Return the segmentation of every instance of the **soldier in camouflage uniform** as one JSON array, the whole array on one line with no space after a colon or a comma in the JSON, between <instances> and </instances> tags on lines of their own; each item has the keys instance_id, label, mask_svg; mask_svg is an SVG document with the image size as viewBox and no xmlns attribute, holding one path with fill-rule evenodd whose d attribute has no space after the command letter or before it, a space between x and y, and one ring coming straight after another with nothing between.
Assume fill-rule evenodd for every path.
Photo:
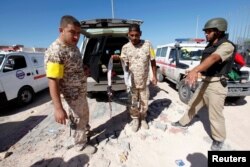
<instances>
[{"instance_id":1,"label":"soldier in camouflage uniform","mask_svg":"<svg viewBox=\"0 0 250 167\"><path fill-rule=\"evenodd\" d=\"M121 54L121 58L125 63L128 67L128 69L131 75L131 101L132 99L130 110L130 114L133 120L131 121L132 129L134 132L138 131L140 124L141 119L141 125L146 129L150 128L149 127L146 120L148 106L149 92L148 88L149 78L149 72L150 60L151 62L153 76L152 78L152 82L155 86L157 84L156 69L155 54L152 46L150 42L146 40L140 40L141 33L140 28L138 24L132 24L129 29L128 35L130 39L128 43L123 46Z\"/></svg>"},{"instance_id":2,"label":"soldier in camouflage uniform","mask_svg":"<svg viewBox=\"0 0 250 167\"><path fill-rule=\"evenodd\" d=\"M78 151L84 150L88 153L94 153L96 150L96 148L92 146L87 144L87 137L86 133L89 129L89 110L87 101L86 96L86 91L87 87L86 82L87 77L85 74L82 61L80 52L77 46L78 41L80 36L80 24L78 20L71 16L63 16L61 19L59 31L60 31L60 35L58 39L52 43L46 52L45 57L46 70L46 74L48 78L50 93L54 106L54 114L56 122L62 124L66 124L66 119L70 118L71 124L73 124L75 129L73 135L75 147ZM67 113L64 108L61 97L63 97L67 105Z\"/></svg>"}]
</instances>

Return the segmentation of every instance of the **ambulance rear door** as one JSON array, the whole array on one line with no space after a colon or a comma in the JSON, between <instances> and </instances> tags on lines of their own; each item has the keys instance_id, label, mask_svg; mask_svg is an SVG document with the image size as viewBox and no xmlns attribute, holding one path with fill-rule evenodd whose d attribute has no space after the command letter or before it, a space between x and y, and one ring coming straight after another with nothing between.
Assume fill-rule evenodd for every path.
<instances>
[{"instance_id":1,"label":"ambulance rear door","mask_svg":"<svg viewBox=\"0 0 250 167\"><path fill-rule=\"evenodd\" d=\"M44 53L29 53L29 57L32 68L33 68L32 71L33 77L32 75L33 81L33 86L34 92L37 92L44 89L48 87L48 82L45 71L44 64Z\"/></svg>"}]
</instances>

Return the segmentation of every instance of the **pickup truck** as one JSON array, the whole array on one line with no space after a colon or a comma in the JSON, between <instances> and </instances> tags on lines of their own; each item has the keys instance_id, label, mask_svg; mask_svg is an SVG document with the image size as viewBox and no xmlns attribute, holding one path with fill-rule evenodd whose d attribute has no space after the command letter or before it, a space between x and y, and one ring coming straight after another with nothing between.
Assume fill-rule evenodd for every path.
<instances>
[{"instance_id":1,"label":"pickup truck","mask_svg":"<svg viewBox=\"0 0 250 167\"><path fill-rule=\"evenodd\" d=\"M191 69L199 64L202 56L202 52L207 44L204 39L176 39L176 42L164 45L157 46L156 51L157 76L160 83L165 78L176 85L176 89L178 90L179 97L182 102L188 103L194 92L196 88L191 88L187 85L185 83L184 79L186 70ZM227 97L236 100L243 98L250 95L250 79L249 75L250 69L249 67L242 67L241 69L242 75L239 80L235 81L228 81L228 93Z\"/></svg>"}]
</instances>

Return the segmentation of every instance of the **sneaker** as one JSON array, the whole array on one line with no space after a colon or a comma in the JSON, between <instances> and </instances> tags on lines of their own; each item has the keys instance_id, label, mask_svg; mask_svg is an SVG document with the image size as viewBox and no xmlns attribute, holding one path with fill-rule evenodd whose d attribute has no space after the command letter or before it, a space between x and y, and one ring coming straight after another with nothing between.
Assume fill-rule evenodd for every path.
<instances>
[{"instance_id":1,"label":"sneaker","mask_svg":"<svg viewBox=\"0 0 250 167\"><path fill-rule=\"evenodd\" d=\"M78 152L82 152L88 154L94 154L97 150L98 149L94 146L87 144L83 144L85 145L75 145L75 150Z\"/></svg>"},{"instance_id":2,"label":"sneaker","mask_svg":"<svg viewBox=\"0 0 250 167\"><path fill-rule=\"evenodd\" d=\"M139 119L138 118L134 118L131 123L131 127L132 131L137 132L139 128Z\"/></svg>"},{"instance_id":3,"label":"sneaker","mask_svg":"<svg viewBox=\"0 0 250 167\"><path fill-rule=\"evenodd\" d=\"M211 147L211 150L214 151L220 151L222 149L224 142L220 142L220 141L213 140Z\"/></svg>"},{"instance_id":4,"label":"sneaker","mask_svg":"<svg viewBox=\"0 0 250 167\"><path fill-rule=\"evenodd\" d=\"M179 121L175 122L172 122L171 125L178 128L185 128L183 129L189 128L185 125L181 125Z\"/></svg>"},{"instance_id":5,"label":"sneaker","mask_svg":"<svg viewBox=\"0 0 250 167\"><path fill-rule=\"evenodd\" d=\"M149 126L146 120L144 119L142 120L141 121L141 126L145 129L149 129Z\"/></svg>"}]
</instances>

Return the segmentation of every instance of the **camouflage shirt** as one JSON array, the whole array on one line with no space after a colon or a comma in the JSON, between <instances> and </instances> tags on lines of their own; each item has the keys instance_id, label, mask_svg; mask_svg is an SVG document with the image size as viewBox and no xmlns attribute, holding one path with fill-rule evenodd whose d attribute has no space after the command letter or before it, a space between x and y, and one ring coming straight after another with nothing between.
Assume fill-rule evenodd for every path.
<instances>
[{"instance_id":1,"label":"camouflage shirt","mask_svg":"<svg viewBox=\"0 0 250 167\"><path fill-rule=\"evenodd\" d=\"M141 41L138 45L134 46L131 42L129 42L122 47L121 57L122 59L125 63L129 63L129 68L132 78L131 77L132 86L138 88L145 88L147 83L149 74L149 70L150 60L154 60L155 58L155 54L152 46L150 42L146 40L141 40Z\"/></svg>"},{"instance_id":2,"label":"camouflage shirt","mask_svg":"<svg viewBox=\"0 0 250 167\"><path fill-rule=\"evenodd\" d=\"M79 95L84 95L86 92L87 87L86 82L86 77L84 74L83 67L83 63L81 57L80 51L79 51L78 47L74 47L65 45L58 39L57 40L53 42L47 50L45 54L45 62L46 74L48 78L53 78L60 79L59 82L60 91L63 95L66 100L73 100L77 99Z\"/></svg>"}]
</instances>

